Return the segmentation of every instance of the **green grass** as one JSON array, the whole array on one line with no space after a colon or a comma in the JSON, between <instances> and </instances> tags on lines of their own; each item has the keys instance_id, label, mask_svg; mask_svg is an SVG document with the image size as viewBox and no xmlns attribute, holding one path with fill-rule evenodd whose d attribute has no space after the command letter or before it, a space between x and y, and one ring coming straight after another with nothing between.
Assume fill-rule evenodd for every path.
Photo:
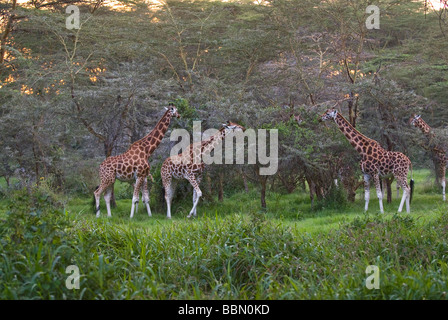
<instances>
[{"instance_id":1,"label":"green grass","mask_svg":"<svg viewBox=\"0 0 448 320\"><path fill-rule=\"evenodd\" d=\"M349 205L342 210L328 209L317 211L312 210L308 193L299 191L289 194L281 194L267 191L267 210L263 211L260 207L259 191L254 188L248 193L241 192L226 197L222 203L217 201L213 203L201 201L198 208L198 217L219 215L224 216L237 213L242 215L253 213L263 212L267 218L274 222L293 227L301 232L315 233L326 232L339 227L342 223L347 222L364 213L363 187L358 190L355 203ZM433 185L433 177L428 169L415 170L413 178L416 182L414 196L411 206L412 215L422 215L426 217L433 217L432 213L440 209L443 204L441 200L441 188ZM112 209L112 222L135 227L142 226L152 226L156 223L161 224L170 223L165 219L166 211L152 211L153 216L149 218L141 201L139 205L139 210L134 216L133 220L129 220L132 192L128 185L123 183L117 183L116 190L117 194L127 198L117 200L117 207ZM70 198L65 209L70 213L86 215L93 219L92 199L86 198ZM179 203L173 202L173 221L180 220L184 221L192 206L192 202L189 197ZM392 185L392 203L388 204L384 199L384 204L386 215L394 214L397 210L401 199L396 198L395 181ZM375 189L372 184L370 194L369 213L379 213L379 207ZM101 199L101 214L103 218L107 215L104 201ZM151 208L155 207L155 197L151 195Z\"/></svg>"},{"instance_id":2,"label":"green grass","mask_svg":"<svg viewBox=\"0 0 448 320\"><path fill-rule=\"evenodd\" d=\"M133 220L129 219L130 199L118 199L111 218L107 218L104 208L100 219L94 217L90 198L73 198L63 201L44 187L36 189L30 197L26 192L16 192L0 202L5 211L0 218L0 299L446 299L447 285L448 222L447 205L443 203L439 193L425 185L429 172L420 170L415 172L416 190L410 214L396 214L399 199L385 205L386 214L378 214L378 203L372 193L369 215L363 213L363 200L357 195L357 201L341 210L332 209L312 210L306 193L283 194L267 193L268 210L260 210L258 192L239 193L229 196L222 202L207 203L201 202L196 219L186 219L191 204L189 200L176 204L172 220L165 219L165 212L154 212L151 218L140 208ZM65 268L70 265L78 266L82 275L79 290L70 290L65 287ZM377 265L380 269L380 290L370 290L365 287L367 265ZM117 186L117 194L121 194L123 186Z\"/></svg>"}]
</instances>

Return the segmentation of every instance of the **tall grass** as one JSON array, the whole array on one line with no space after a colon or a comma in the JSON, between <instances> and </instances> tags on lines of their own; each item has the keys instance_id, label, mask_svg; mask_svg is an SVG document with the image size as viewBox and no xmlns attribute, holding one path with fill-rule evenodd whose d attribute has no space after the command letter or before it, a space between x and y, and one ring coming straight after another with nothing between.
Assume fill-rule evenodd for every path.
<instances>
[{"instance_id":1,"label":"tall grass","mask_svg":"<svg viewBox=\"0 0 448 320\"><path fill-rule=\"evenodd\" d=\"M35 189L31 194L21 190L10 195L7 214L0 224L0 299L445 299L447 290L448 217L446 205L434 206L434 200L426 200L426 194L419 199L421 207L409 214L361 214L362 202L347 207L342 212L328 209L321 212L306 210L294 195L279 196L274 193L268 194L268 205L272 211L260 211L252 198L255 194L239 194L220 205L221 211L212 204L204 204L197 219L189 220L179 211L171 222L159 213L148 219L147 214L141 214L131 221L128 217L128 206L120 203L111 219L105 218L96 219L93 214L80 211L71 212L66 205L44 189ZM365 286L367 265L377 265L380 270L380 290L370 290ZM70 265L77 265L81 274L79 289L68 289L65 284L67 277L66 268Z\"/></svg>"}]
</instances>

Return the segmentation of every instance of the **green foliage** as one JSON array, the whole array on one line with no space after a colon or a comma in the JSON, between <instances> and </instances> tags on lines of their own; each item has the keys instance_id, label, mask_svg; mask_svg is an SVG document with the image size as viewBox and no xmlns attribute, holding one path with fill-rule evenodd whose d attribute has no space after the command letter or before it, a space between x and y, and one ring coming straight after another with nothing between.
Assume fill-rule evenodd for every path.
<instances>
[{"instance_id":1,"label":"green foliage","mask_svg":"<svg viewBox=\"0 0 448 320\"><path fill-rule=\"evenodd\" d=\"M141 0L123 1L133 9L125 12L102 6L92 16L82 6L83 25L81 31L63 29L66 11L18 8L17 14L28 18L17 20L8 40L8 62L0 66L1 174L12 178L17 167L30 176L27 190L11 191L0 185L0 299L364 299L443 299L447 290L447 224L446 205L434 210L435 194L440 198L440 189L427 182L419 184L411 215L353 217L363 210L361 201L348 206L344 189L331 187L339 161L356 167L354 150L333 124L317 124L317 115L349 92L357 94L358 129L389 148L407 152L415 167L429 164L419 147L420 137L406 122L411 112L422 111L444 140L443 127L448 114L444 104L447 99L447 43L439 28L437 16L421 11L423 2L383 0L374 3L381 8L381 30L365 30L367 1L276 0L258 3L251 1L169 1L155 7ZM251 185L249 193L242 192L241 174L226 167L210 170L211 190L225 170L224 201L218 204L201 200L198 219L185 222L185 214L191 206L191 187L184 181L178 185L173 211L173 221L166 221L159 166L168 154L165 141L150 160L155 181L151 191L152 219L140 214L130 223L128 216L131 186L116 183L117 206L111 220L94 219L84 205L98 181L97 166L104 156L124 151L158 121L159 108L172 101L182 117L171 125L191 129L192 120L200 120L209 128L229 119L251 128L279 129L279 175L270 178L267 194L267 209L260 212L257 186ZM290 192L309 177L325 192L311 211L306 192L279 193L280 177ZM381 290L371 292L364 287L366 265L377 264L381 271ZM77 264L82 274L80 290L67 290L65 267ZM58 193L64 188L78 214L63 211L67 199ZM352 70L360 76L351 84L346 77ZM300 126L290 117L298 112L304 120ZM376 84L373 73L381 66L378 76ZM340 105L345 115L348 101Z\"/></svg>"},{"instance_id":2,"label":"green foliage","mask_svg":"<svg viewBox=\"0 0 448 320\"><path fill-rule=\"evenodd\" d=\"M265 213L253 212L246 215L235 213L225 216L218 214L202 217L195 221L177 220L172 223L162 222L152 224L149 228L121 226L114 221L62 215L56 212L23 220L13 216L8 217L9 221L21 222L29 235L19 242L3 236L0 264L1 292L2 299L58 299L63 298L86 299L330 299L442 299L447 288L445 279L448 271L445 255L448 248L446 233L448 222L447 214L442 209L434 219L420 224L414 216L365 215L343 224L337 229L318 237L303 233L267 218ZM65 266L76 264L82 274L79 290L68 290L65 286ZM372 264L378 265L381 272L381 285L379 290L369 290L365 287L366 267ZM31 228L38 222L46 227ZM0 229L5 235L5 224Z\"/></svg>"},{"instance_id":3,"label":"green foliage","mask_svg":"<svg viewBox=\"0 0 448 320\"><path fill-rule=\"evenodd\" d=\"M347 195L345 189L340 186L336 186L332 184L325 196L322 200L317 201L315 208L315 210L320 211L326 209L335 210L341 212L347 209L349 204L347 199Z\"/></svg>"},{"instance_id":4,"label":"green foliage","mask_svg":"<svg viewBox=\"0 0 448 320\"><path fill-rule=\"evenodd\" d=\"M193 106L190 106L188 100L183 98L177 98L172 102L182 116L182 118L187 120L190 121L194 120L198 121L199 119L198 114L196 110Z\"/></svg>"}]
</instances>

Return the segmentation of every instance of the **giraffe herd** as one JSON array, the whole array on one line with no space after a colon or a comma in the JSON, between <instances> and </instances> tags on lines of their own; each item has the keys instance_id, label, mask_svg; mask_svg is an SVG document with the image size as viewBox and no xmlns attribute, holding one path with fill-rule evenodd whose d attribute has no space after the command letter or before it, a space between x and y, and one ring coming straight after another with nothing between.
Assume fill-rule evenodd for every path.
<instances>
[{"instance_id":1,"label":"giraffe herd","mask_svg":"<svg viewBox=\"0 0 448 320\"><path fill-rule=\"evenodd\" d=\"M150 172L149 158L161 142L168 128L173 117L180 118L177 107L170 105L152 131L141 139L133 143L125 153L107 158L100 165L99 172L101 183L94 192L95 208L96 216L100 217L100 197L103 192L109 218L111 214L110 201L115 180L130 182L135 182L130 217L137 211L140 191L142 192L142 201L145 205L149 216L151 216L147 178L153 179ZM373 179L379 202L380 213L384 213L383 201L383 192L381 188L381 178L394 177L397 182L397 191L399 186L404 191L397 212L401 212L405 203L409 214L413 191L412 164L408 157L401 152L387 151L376 141L365 136L353 127L334 106L318 118L319 122L333 120L337 126L361 157L359 165L364 178L365 198L365 210L367 212L370 198L370 183ZM218 132L205 140L190 144L188 148L182 153L168 157L163 163L161 169L161 175L167 208L167 218L171 218L171 204L177 181L185 178L193 186L193 206L187 217L195 216L199 200L202 195L200 184L205 166L203 155L210 152L226 138L236 133L245 131L244 126L228 121ZM445 171L448 159L445 155L445 150L440 146L430 144L432 152L443 189L443 198L445 202ZM435 134L421 116L413 114L409 120L410 125L420 128L423 133L432 140ZM299 125L304 121L299 114L293 117ZM409 185L406 177L411 169L411 180Z\"/></svg>"}]
</instances>

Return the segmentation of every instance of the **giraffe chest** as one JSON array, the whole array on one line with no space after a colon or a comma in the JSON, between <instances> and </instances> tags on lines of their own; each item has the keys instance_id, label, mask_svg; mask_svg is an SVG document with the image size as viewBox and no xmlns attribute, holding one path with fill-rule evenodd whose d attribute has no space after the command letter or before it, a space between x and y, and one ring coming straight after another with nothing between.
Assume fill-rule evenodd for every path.
<instances>
[{"instance_id":1,"label":"giraffe chest","mask_svg":"<svg viewBox=\"0 0 448 320\"><path fill-rule=\"evenodd\" d=\"M432 152L435 160L442 164L445 163L446 165L446 158L444 150L443 150L439 148L433 148Z\"/></svg>"}]
</instances>

